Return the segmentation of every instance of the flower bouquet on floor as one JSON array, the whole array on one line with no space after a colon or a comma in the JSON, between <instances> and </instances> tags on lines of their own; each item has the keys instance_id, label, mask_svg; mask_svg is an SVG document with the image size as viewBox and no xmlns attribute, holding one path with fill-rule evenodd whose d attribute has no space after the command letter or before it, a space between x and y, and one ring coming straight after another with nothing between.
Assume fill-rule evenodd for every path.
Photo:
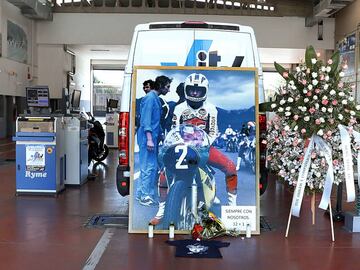
<instances>
[{"instance_id":1,"label":"flower bouquet on floor","mask_svg":"<svg viewBox=\"0 0 360 270\"><path fill-rule=\"evenodd\" d=\"M325 209L329 208L332 183L338 184L345 178L347 189L347 201L355 201L355 195L353 173L353 158L354 150L358 151L360 143L359 133L355 131L357 127L357 121L360 116L360 105L356 104L352 94L354 87L350 84L341 81L344 73L339 64L339 52L337 52L325 63L318 59L314 48L310 46L306 49L305 62L300 64L292 73L275 62L275 68L286 81L286 85L280 88L271 107L278 116L268 123L268 133L267 140L269 155L267 157L272 169L277 171L281 178L295 188L288 225L292 215L299 216L303 196L305 189L311 191L322 191L322 197L319 208Z\"/></svg>"}]
</instances>

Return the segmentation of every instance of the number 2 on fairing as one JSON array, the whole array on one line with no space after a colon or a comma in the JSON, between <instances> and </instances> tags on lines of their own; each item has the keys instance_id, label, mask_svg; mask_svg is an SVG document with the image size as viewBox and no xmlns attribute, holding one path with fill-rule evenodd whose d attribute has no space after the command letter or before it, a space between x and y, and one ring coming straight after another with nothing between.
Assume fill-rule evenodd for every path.
<instances>
[{"instance_id":1,"label":"number 2 on fairing","mask_svg":"<svg viewBox=\"0 0 360 270\"><path fill-rule=\"evenodd\" d=\"M179 153L181 150L181 154L179 158L176 163L175 168L178 169L188 169L188 165L186 164L182 164L187 154L188 149L186 145L177 145L175 148L175 153Z\"/></svg>"}]
</instances>

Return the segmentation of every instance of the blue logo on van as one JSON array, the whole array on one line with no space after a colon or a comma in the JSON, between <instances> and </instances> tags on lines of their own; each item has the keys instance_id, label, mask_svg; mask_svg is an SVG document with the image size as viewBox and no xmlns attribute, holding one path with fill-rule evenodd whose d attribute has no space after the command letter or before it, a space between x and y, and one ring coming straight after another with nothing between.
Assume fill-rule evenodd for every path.
<instances>
[{"instance_id":1,"label":"blue logo on van","mask_svg":"<svg viewBox=\"0 0 360 270\"><path fill-rule=\"evenodd\" d=\"M209 50L213 41L211 40L194 40L194 41L187 56L186 62L185 62L184 66L214 66L216 67L218 62L221 61L221 56L217 55L217 51L211 52L209 52ZM176 66L179 65L175 62L161 62L161 66Z\"/></svg>"}]
</instances>

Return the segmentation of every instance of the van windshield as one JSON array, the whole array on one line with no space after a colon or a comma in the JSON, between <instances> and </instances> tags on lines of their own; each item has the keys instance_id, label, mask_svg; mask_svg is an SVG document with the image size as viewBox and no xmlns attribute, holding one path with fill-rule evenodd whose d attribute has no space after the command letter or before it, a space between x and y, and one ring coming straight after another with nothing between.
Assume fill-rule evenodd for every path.
<instances>
[{"instance_id":1,"label":"van windshield","mask_svg":"<svg viewBox=\"0 0 360 270\"><path fill-rule=\"evenodd\" d=\"M136 47L134 54L133 65L153 65L157 66L161 65L192 66L224 66L229 67L233 66L240 67L256 67L254 56L254 50L258 50L253 46L250 33L227 31L202 30L198 29L194 30L188 29L166 29L162 30L140 31L137 38Z\"/></svg>"}]
</instances>

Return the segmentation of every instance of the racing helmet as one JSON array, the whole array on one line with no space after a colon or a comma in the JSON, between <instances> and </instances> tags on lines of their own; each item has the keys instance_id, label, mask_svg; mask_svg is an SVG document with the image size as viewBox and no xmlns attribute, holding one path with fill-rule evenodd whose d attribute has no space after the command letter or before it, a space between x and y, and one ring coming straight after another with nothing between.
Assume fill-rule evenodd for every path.
<instances>
[{"instance_id":1,"label":"racing helmet","mask_svg":"<svg viewBox=\"0 0 360 270\"><path fill-rule=\"evenodd\" d=\"M185 80L184 87L185 99L189 101L197 103L198 102L202 102L206 100L209 83L207 78L202 74L198 73L191 73Z\"/></svg>"}]
</instances>

